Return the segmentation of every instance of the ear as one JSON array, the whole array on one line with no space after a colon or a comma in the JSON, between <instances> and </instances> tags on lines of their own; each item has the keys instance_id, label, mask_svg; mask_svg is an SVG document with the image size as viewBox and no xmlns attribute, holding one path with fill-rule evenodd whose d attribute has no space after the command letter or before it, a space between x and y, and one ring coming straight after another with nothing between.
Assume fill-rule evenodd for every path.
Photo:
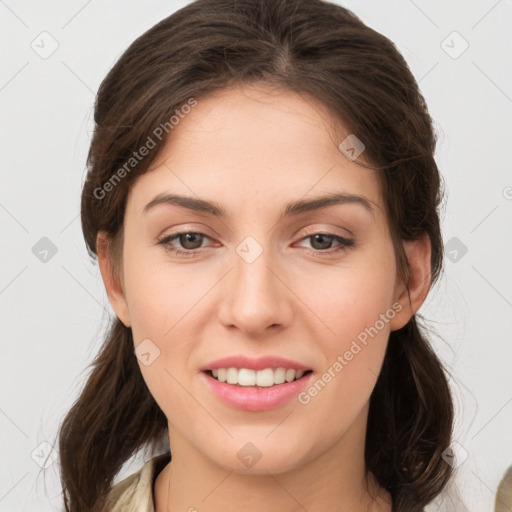
<instances>
[{"instance_id":1,"label":"ear","mask_svg":"<svg viewBox=\"0 0 512 512\"><path fill-rule=\"evenodd\" d=\"M117 267L111 259L109 248L111 240L106 231L98 231L96 246L99 266L103 281L109 301L117 316L126 327L131 327L129 312L122 281L122 276L117 275L113 268Z\"/></svg>"},{"instance_id":2,"label":"ear","mask_svg":"<svg viewBox=\"0 0 512 512\"><path fill-rule=\"evenodd\" d=\"M409 296L403 282L397 283L397 293L394 300L400 303L402 309L396 308L397 313L390 323L391 331L401 329L419 309L425 300L429 291L431 283L431 244L429 236L425 235L422 239L403 242L404 248L410 269L409 276Z\"/></svg>"}]
</instances>

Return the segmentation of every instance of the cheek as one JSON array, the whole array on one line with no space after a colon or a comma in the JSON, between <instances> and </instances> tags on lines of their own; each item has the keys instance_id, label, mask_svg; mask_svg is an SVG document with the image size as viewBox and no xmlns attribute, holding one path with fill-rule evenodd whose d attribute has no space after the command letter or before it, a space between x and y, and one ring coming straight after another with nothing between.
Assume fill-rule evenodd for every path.
<instances>
[{"instance_id":1,"label":"cheek","mask_svg":"<svg viewBox=\"0 0 512 512\"><path fill-rule=\"evenodd\" d=\"M326 356L324 371L328 373L325 378L328 382L336 380L343 389L343 392L348 392L346 399L350 401L359 388L358 396L365 389L369 391L374 385L380 370L385 353L390 332L389 323L392 317L393 309L385 308L375 301L372 305L368 300L363 307L358 308L353 301L347 304L347 309L338 316L338 321L333 323L336 334L329 338L325 337L323 351Z\"/></svg>"},{"instance_id":2,"label":"cheek","mask_svg":"<svg viewBox=\"0 0 512 512\"><path fill-rule=\"evenodd\" d=\"M389 322L382 323L379 319L391 308L391 296L390 289L386 286L379 287L377 283L369 283L365 286L361 281L345 283L343 292L338 292L338 296L323 309L329 316L328 321L332 323L337 336L343 347L349 339L364 339L360 334L366 332L366 329L376 324L379 331L389 332Z\"/></svg>"},{"instance_id":3,"label":"cheek","mask_svg":"<svg viewBox=\"0 0 512 512\"><path fill-rule=\"evenodd\" d=\"M190 397L180 385L195 371L194 365L195 361L191 356L199 343L204 321L209 317L204 314L204 304L201 300L214 285L216 281L209 270L205 275L190 270L192 266L180 265L165 260L165 251L158 253L154 250L137 253L137 248L127 246L124 270L126 293L135 348L144 342L157 355L147 367L139 356L139 366L144 379L150 391L162 410L183 410L190 406Z\"/></svg>"},{"instance_id":4,"label":"cheek","mask_svg":"<svg viewBox=\"0 0 512 512\"><path fill-rule=\"evenodd\" d=\"M309 295L322 322L329 329L323 329L323 336L317 336L318 347L323 354L323 366L319 376L321 381L317 387L321 388L325 385L326 391L322 391L320 401L325 401L326 406L335 402L354 407L354 412L368 399L375 384L384 358L390 331L390 323L396 312L393 308L393 292L394 278L393 267L384 267L377 264L373 269L371 265L359 268L344 269L328 280L324 280L324 285Z\"/></svg>"},{"instance_id":5,"label":"cheek","mask_svg":"<svg viewBox=\"0 0 512 512\"><path fill-rule=\"evenodd\" d=\"M126 282L126 292L129 308L135 351L140 344L145 343L157 355L149 365L145 365L139 356L139 366L144 380L150 392L162 411L183 411L190 407L190 395L182 385L187 382L191 356L194 351L201 327L195 321L198 316L193 314L201 309L196 305L204 293L203 286L191 283L190 278L163 263L155 264L139 264L134 260L128 265L126 274L130 273L130 278Z\"/></svg>"},{"instance_id":6,"label":"cheek","mask_svg":"<svg viewBox=\"0 0 512 512\"><path fill-rule=\"evenodd\" d=\"M303 292L308 304L328 329L323 337L326 341L331 337L331 344L336 348L343 348L350 340L355 338L368 327L373 326L386 311L392 306L395 276L392 259L387 259L380 262L361 262L357 265L331 269L322 278L309 283L308 287ZM379 330L389 331L389 323L383 328L379 321Z\"/></svg>"},{"instance_id":7,"label":"cheek","mask_svg":"<svg viewBox=\"0 0 512 512\"><path fill-rule=\"evenodd\" d=\"M159 248L149 251L152 254L132 252L125 265L125 278L126 294L135 343L146 337L158 339L163 339L176 324L199 300L206 284L200 280L191 280L190 272L182 269L178 265L165 261L165 250L159 254Z\"/></svg>"}]
</instances>

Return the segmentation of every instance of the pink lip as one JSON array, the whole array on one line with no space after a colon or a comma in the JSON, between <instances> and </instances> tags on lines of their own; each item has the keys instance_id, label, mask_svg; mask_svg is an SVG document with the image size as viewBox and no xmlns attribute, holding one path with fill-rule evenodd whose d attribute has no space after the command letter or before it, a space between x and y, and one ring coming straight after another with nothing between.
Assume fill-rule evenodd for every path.
<instances>
[{"instance_id":1,"label":"pink lip","mask_svg":"<svg viewBox=\"0 0 512 512\"><path fill-rule=\"evenodd\" d=\"M234 367L238 369L244 368L256 370L262 370L267 368L271 368L275 369L281 367L288 369L292 369L306 371L312 369L295 361L294 361L276 356L266 356L255 359L239 355L241 356L233 356L215 360L199 369L203 371L221 368L227 368Z\"/></svg>"},{"instance_id":2,"label":"pink lip","mask_svg":"<svg viewBox=\"0 0 512 512\"><path fill-rule=\"evenodd\" d=\"M221 382L212 377L209 373L203 372L200 374L206 381L213 393L227 404L236 408L248 411L260 411L279 407L289 401L292 397L297 396L302 389L310 382L313 372L306 375L297 380L266 388L237 386Z\"/></svg>"}]
</instances>

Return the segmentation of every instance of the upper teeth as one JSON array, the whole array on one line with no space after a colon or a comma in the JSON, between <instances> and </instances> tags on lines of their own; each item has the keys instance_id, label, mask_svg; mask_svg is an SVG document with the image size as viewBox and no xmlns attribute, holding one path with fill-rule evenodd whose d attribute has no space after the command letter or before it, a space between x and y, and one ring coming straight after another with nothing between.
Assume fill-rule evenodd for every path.
<instances>
[{"instance_id":1,"label":"upper teeth","mask_svg":"<svg viewBox=\"0 0 512 512\"><path fill-rule=\"evenodd\" d=\"M254 386L269 387L275 384L283 384L285 381L290 382L303 376L304 371L297 371L293 369L279 368L275 369L269 368L257 371L250 369L243 368L239 369L233 367L229 368L220 368L212 370L212 374L221 382L226 382L229 384L238 384L242 386Z\"/></svg>"}]
</instances>

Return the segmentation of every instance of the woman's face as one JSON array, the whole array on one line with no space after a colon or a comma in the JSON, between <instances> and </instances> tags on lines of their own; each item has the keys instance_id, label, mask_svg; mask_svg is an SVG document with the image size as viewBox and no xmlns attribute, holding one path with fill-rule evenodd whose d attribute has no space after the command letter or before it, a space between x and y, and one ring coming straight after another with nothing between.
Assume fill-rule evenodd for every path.
<instances>
[{"instance_id":1,"label":"woman's face","mask_svg":"<svg viewBox=\"0 0 512 512\"><path fill-rule=\"evenodd\" d=\"M116 305L117 315L131 328L141 371L149 390L168 419L172 456L190 449L231 470L278 473L304 464L325 453L339 456L339 450L360 449L364 442L369 399L380 371L390 331L404 325L396 300L399 287L395 258L376 172L354 164L333 142L324 106L290 92L248 86L225 90L200 101L175 126L155 165L133 185L125 211L122 279L124 295ZM233 355L255 359L266 356L287 358L312 371L295 384L289 397L282 398L281 385L257 390L226 384L216 386L243 393L277 393L281 400L237 403L219 398L203 368L214 368L213 361ZM164 195L178 195L215 204L225 215L153 200ZM345 200L319 208L286 208L333 194L345 194Z\"/></svg>"}]
</instances>

